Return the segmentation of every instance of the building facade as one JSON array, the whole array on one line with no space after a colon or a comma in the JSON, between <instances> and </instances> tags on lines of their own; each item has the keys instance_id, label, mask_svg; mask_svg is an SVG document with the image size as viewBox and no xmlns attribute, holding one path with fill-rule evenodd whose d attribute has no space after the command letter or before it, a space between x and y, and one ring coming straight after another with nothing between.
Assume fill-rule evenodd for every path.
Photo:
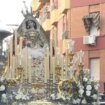
<instances>
[{"instance_id":1,"label":"building facade","mask_svg":"<svg viewBox=\"0 0 105 105\"><path fill-rule=\"evenodd\" d=\"M90 69L91 77L92 77L96 80L100 81L101 85L101 90L104 90L104 85L105 79L104 74L105 76L105 67L104 63L105 55L105 10L104 12L105 4L105 0L81 0L83 1L77 0L32 0L32 7L34 15L35 15L40 18L39 19L40 24L41 24L48 35L50 39L51 52L54 52L58 46L60 48L62 53L64 53L65 52L63 48L62 48L64 40L67 39L72 38L75 42L74 52L75 51L83 50L85 52L84 61L84 68L88 68Z\"/></svg>"}]
</instances>

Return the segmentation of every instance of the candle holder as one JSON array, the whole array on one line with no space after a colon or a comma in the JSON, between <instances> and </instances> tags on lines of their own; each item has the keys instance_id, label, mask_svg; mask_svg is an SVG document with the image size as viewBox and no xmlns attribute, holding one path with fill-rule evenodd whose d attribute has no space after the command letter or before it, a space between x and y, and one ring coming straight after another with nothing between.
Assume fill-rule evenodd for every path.
<instances>
[{"instance_id":1,"label":"candle holder","mask_svg":"<svg viewBox=\"0 0 105 105\"><path fill-rule=\"evenodd\" d=\"M58 91L58 82L54 82L56 83L53 83L52 89L52 93L56 96Z\"/></svg>"},{"instance_id":2,"label":"candle holder","mask_svg":"<svg viewBox=\"0 0 105 105\"><path fill-rule=\"evenodd\" d=\"M79 70L78 75L79 73L79 78L81 81L82 83L83 81L84 74L83 69L84 66L81 62L79 65Z\"/></svg>"},{"instance_id":3,"label":"candle holder","mask_svg":"<svg viewBox=\"0 0 105 105\"><path fill-rule=\"evenodd\" d=\"M43 98L43 97L46 98L46 96L41 95L43 94L38 94L41 92L39 92L41 88L42 90L45 86L45 84L43 83L32 83L31 86L32 84L32 89L36 91L36 93L33 93L35 97L35 98L39 100ZM45 93L47 94L46 91Z\"/></svg>"},{"instance_id":4,"label":"candle holder","mask_svg":"<svg viewBox=\"0 0 105 105\"><path fill-rule=\"evenodd\" d=\"M44 83L45 85L45 97L47 100L48 96L48 83Z\"/></svg>"},{"instance_id":5,"label":"candle holder","mask_svg":"<svg viewBox=\"0 0 105 105\"><path fill-rule=\"evenodd\" d=\"M77 66L79 67L79 73L82 69L83 70L84 65L81 63Z\"/></svg>"},{"instance_id":6,"label":"candle holder","mask_svg":"<svg viewBox=\"0 0 105 105\"><path fill-rule=\"evenodd\" d=\"M19 65L16 70L16 80L20 82L23 72L23 67L20 65ZM17 77L18 77L18 78L17 79Z\"/></svg>"},{"instance_id":7,"label":"candle holder","mask_svg":"<svg viewBox=\"0 0 105 105\"><path fill-rule=\"evenodd\" d=\"M61 73L61 68L58 64L55 68L55 79L56 81L60 81Z\"/></svg>"},{"instance_id":8,"label":"candle holder","mask_svg":"<svg viewBox=\"0 0 105 105\"><path fill-rule=\"evenodd\" d=\"M45 90L46 98L46 99L50 100L50 97L53 91L53 87L52 89L53 85L53 74L50 74L50 76L48 80L47 78L47 83L45 83L45 87L46 91Z\"/></svg>"},{"instance_id":9,"label":"candle holder","mask_svg":"<svg viewBox=\"0 0 105 105\"><path fill-rule=\"evenodd\" d=\"M67 55L67 62L69 66L73 65L71 63L73 59L74 54L75 53L71 52Z\"/></svg>"}]
</instances>

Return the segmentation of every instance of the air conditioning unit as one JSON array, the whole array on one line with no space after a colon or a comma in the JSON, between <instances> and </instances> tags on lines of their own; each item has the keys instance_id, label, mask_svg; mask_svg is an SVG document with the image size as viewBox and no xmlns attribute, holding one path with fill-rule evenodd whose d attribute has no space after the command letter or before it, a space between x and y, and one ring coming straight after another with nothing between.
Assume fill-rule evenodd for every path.
<instances>
[{"instance_id":1,"label":"air conditioning unit","mask_svg":"<svg viewBox=\"0 0 105 105\"><path fill-rule=\"evenodd\" d=\"M83 39L83 44L93 45L96 44L96 36L94 35L92 36L84 36Z\"/></svg>"}]
</instances>

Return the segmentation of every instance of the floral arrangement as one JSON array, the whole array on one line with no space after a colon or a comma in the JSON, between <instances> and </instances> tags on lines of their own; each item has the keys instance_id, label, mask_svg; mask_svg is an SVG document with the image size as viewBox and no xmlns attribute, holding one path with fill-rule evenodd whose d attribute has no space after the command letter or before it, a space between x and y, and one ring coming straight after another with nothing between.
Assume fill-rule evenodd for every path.
<instances>
[{"instance_id":1,"label":"floral arrangement","mask_svg":"<svg viewBox=\"0 0 105 105\"><path fill-rule=\"evenodd\" d=\"M6 103L7 99L6 92L6 79L5 81L4 77L0 77L0 103Z\"/></svg>"},{"instance_id":2,"label":"floral arrangement","mask_svg":"<svg viewBox=\"0 0 105 105\"><path fill-rule=\"evenodd\" d=\"M30 101L32 98L32 94L31 94L22 87L21 86L17 92L13 92L13 96L15 97L13 97L15 101L20 102L24 102L22 103Z\"/></svg>"},{"instance_id":3,"label":"floral arrangement","mask_svg":"<svg viewBox=\"0 0 105 105\"><path fill-rule=\"evenodd\" d=\"M85 71L81 70L79 74L75 79L65 80L60 82L58 86L58 95L56 95L52 94L51 96L53 100L57 100L58 98L61 99L66 102L70 104L71 105L97 105L97 104L99 101L99 84L100 83L96 82L90 78L90 75L88 71Z\"/></svg>"},{"instance_id":4,"label":"floral arrangement","mask_svg":"<svg viewBox=\"0 0 105 105\"><path fill-rule=\"evenodd\" d=\"M85 71L81 70L77 78L76 87L75 92L74 93L76 94L72 94L71 100L74 105L76 104L77 105L77 104L84 105L88 105L86 104L93 105L97 105L97 104L99 101L99 83L94 81L95 80L92 80L88 71Z\"/></svg>"}]
</instances>

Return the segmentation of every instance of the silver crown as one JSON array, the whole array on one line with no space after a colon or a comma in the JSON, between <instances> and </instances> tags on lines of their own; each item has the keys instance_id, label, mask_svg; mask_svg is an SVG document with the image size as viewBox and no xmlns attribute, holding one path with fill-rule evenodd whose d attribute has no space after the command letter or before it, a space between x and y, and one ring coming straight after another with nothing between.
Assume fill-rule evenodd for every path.
<instances>
[{"instance_id":1,"label":"silver crown","mask_svg":"<svg viewBox=\"0 0 105 105\"><path fill-rule=\"evenodd\" d=\"M23 1L25 9L25 12L23 9L21 12L25 18L26 17L29 16L33 16L32 7L30 7L30 12L29 10L27 6L26 7L26 3L27 2Z\"/></svg>"}]
</instances>

